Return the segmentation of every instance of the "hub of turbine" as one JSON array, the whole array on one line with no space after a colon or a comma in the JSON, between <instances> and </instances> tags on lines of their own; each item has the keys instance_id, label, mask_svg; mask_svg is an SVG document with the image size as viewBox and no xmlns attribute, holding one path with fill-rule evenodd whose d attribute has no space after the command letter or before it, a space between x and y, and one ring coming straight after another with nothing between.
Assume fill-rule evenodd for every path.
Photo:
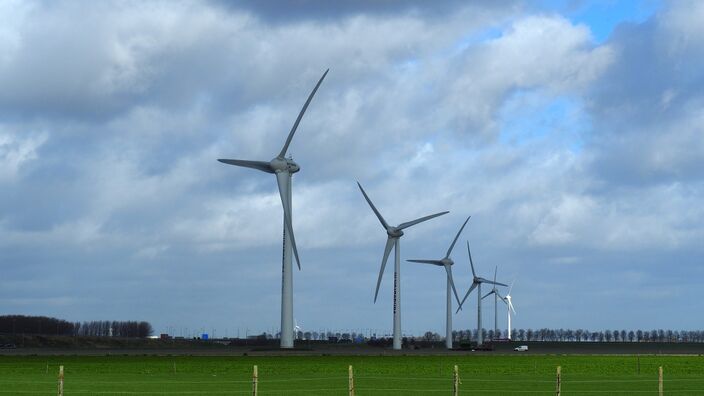
<instances>
[{"instance_id":1,"label":"hub of turbine","mask_svg":"<svg viewBox=\"0 0 704 396\"><path fill-rule=\"evenodd\" d=\"M443 258L441 261L443 265L450 265L450 266L454 264L453 260L449 258Z\"/></svg>"},{"instance_id":2,"label":"hub of turbine","mask_svg":"<svg viewBox=\"0 0 704 396\"><path fill-rule=\"evenodd\" d=\"M294 173L299 172L300 168L297 163L295 163L292 159L286 158L282 158L276 157L270 161L270 165L272 169L276 172L284 171L288 171L290 173Z\"/></svg>"},{"instance_id":3,"label":"hub of turbine","mask_svg":"<svg viewBox=\"0 0 704 396\"><path fill-rule=\"evenodd\" d=\"M391 228L387 229L387 233L389 237L398 238L399 238L404 235L404 232L395 227L389 227Z\"/></svg>"}]
</instances>

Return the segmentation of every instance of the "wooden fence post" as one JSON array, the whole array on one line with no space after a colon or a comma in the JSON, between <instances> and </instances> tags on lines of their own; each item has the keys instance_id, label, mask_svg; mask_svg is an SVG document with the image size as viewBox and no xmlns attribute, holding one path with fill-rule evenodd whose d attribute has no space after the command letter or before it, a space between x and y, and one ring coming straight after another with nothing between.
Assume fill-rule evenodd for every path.
<instances>
[{"instance_id":1,"label":"wooden fence post","mask_svg":"<svg viewBox=\"0 0 704 396\"><path fill-rule=\"evenodd\" d=\"M353 370L353 366L349 364L348 373L348 386L349 396L354 396L355 394L354 381Z\"/></svg>"},{"instance_id":2,"label":"wooden fence post","mask_svg":"<svg viewBox=\"0 0 704 396\"><path fill-rule=\"evenodd\" d=\"M58 387L58 396L63 396L64 394L63 390L64 386L64 367L62 364L59 368Z\"/></svg>"},{"instance_id":3,"label":"wooden fence post","mask_svg":"<svg viewBox=\"0 0 704 396\"><path fill-rule=\"evenodd\" d=\"M257 365L254 365L253 368L252 388L253 392L253 396L257 396L258 394L258 369Z\"/></svg>"},{"instance_id":4,"label":"wooden fence post","mask_svg":"<svg viewBox=\"0 0 704 396\"><path fill-rule=\"evenodd\" d=\"M561 395L561 366L557 366L556 379L556 395L559 396Z\"/></svg>"},{"instance_id":5,"label":"wooden fence post","mask_svg":"<svg viewBox=\"0 0 704 396\"><path fill-rule=\"evenodd\" d=\"M460 380L459 376L458 367L457 365L454 365L453 384L453 396L458 396L459 394L459 390Z\"/></svg>"},{"instance_id":6,"label":"wooden fence post","mask_svg":"<svg viewBox=\"0 0 704 396\"><path fill-rule=\"evenodd\" d=\"M659 396L663 396L664 392L663 381L663 369L661 365L658 370L659 377L658 382L658 388Z\"/></svg>"}]
</instances>

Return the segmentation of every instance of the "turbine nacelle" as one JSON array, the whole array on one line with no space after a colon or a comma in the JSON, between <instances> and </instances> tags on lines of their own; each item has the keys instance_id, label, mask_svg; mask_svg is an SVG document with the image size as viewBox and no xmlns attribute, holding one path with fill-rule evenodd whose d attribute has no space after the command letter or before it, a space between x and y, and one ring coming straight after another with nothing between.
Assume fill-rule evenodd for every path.
<instances>
[{"instance_id":1,"label":"turbine nacelle","mask_svg":"<svg viewBox=\"0 0 704 396\"><path fill-rule=\"evenodd\" d=\"M276 157L269 162L269 165L275 173L286 171L290 173L297 173L300 169L299 165L290 158L284 158Z\"/></svg>"},{"instance_id":2,"label":"turbine nacelle","mask_svg":"<svg viewBox=\"0 0 704 396\"><path fill-rule=\"evenodd\" d=\"M399 238L404 235L404 232L400 229L397 227L391 227L387 228L387 234L389 237L390 238Z\"/></svg>"}]
</instances>

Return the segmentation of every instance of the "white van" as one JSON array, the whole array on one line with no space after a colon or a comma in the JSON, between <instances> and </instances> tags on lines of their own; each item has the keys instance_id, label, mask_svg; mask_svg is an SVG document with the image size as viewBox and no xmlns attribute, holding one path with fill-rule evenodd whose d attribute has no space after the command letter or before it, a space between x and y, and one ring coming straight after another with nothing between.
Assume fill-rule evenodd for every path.
<instances>
[{"instance_id":1,"label":"white van","mask_svg":"<svg viewBox=\"0 0 704 396\"><path fill-rule=\"evenodd\" d=\"M526 345L521 345L515 348L514 347L514 351L525 352L523 351L528 351L528 346Z\"/></svg>"}]
</instances>

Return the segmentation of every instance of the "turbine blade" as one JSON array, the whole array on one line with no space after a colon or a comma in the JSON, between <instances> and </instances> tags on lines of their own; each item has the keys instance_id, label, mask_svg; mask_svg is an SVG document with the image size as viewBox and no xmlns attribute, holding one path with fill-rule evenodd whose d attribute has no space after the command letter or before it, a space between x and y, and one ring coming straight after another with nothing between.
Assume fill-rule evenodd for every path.
<instances>
[{"instance_id":1,"label":"turbine blade","mask_svg":"<svg viewBox=\"0 0 704 396\"><path fill-rule=\"evenodd\" d=\"M287 188L291 186L288 183L290 176L289 172L277 172L276 174L278 186L282 203L284 215L284 222L290 237L294 254L299 270L301 269L299 255L298 257L297 247L293 231L292 222L291 209L288 205L288 198L286 194Z\"/></svg>"},{"instance_id":2,"label":"turbine blade","mask_svg":"<svg viewBox=\"0 0 704 396\"><path fill-rule=\"evenodd\" d=\"M508 307L508 303L505 297L502 297L500 296L501 301L504 302Z\"/></svg>"},{"instance_id":3,"label":"turbine blade","mask_svg":"<svg viewBox=\"0 0 704 396\"><path fill-rule=\"evenodd\" d=\"M482 299L483 299L494 293L493 289L492 291L491 291L482 297Z\"/></svg>"},{"instance_id":4,"label":"turbine blade","mask_svg":"<svg viewBox=\"0 0 704 396\"><path fill-rule=\"evenodd\" d=\"M382 261L378 278L376 288L374 299L374 302L376 302L380 285L383 275L386 263L390 253L393 247L395 242L393 238L389 237L387 240Z\"/></svg>"},{"instance_id":5,"label":"turbine blade","mask_svg":"<svg viewBox=\"0 0 704 396\"><path fill-rule=\"evenodd\" d=\"M494 282L496 282L497 270L497 268L499 267L495 266L495 270L494 279L493 278Z\"/></svg>"},{"instance_id":6,"label":"turbine blade","mask_svg":"<svg viewBox=\"0 0 704 396\"><path fill-rule=\"evenodd\" d=\"M516 312L511 301L509 299L508 304L510 309L514 314L515 316L516 314Z\"/></svg>"},{"instance_id":7,"label":"turbine blade","mask_svg":"<svg viewBox=\"0 0 704 396\"><path fill-rule=\"evenodd\" d=\"M293 137L302 118L313 97L330 69L327 69L322 76L308 97L297 118L292 128L282 149L277 158L284 158L285 155Z\"/></svg>"},{"instance_id":8,"label":"turbine blade","mask_svg":"<svg viewBox=\"0 0 704 396\"><path fill-rule=\"evenodd\" d=\"M472 291L476 288L478 283L477 282L473 282L471 286L467 292L464 297L459 304L459 306L456 312L456 313L460 311L464 302L465 302L468 297Z\"/></svg>"},{"instance_id":9,"label":"turbine blade","mask_svg":"<svg viewBox=\"0 0 704 396\"><path fill-rule=\"evenodd\" d=\"M472 271L473 277L477 278L476 277L476 273L473 264L470 248L468 240L467 242L467 246L470 263Z\"/></svg>"},{"instance_id":10,"label":"turbine blade","mask_svg":"<svg viewBox=\"0 0 704 396\"><path fill-rule=\"evenodd\" d=\"M459 304L460 302L457 291L456 290L452 274L451 266L449 265L444 265L445 268L450 281L451 286L455 296L458 303Z\"/></svg>"},{"instance_id":11,"label":"turbine blade","mask_svg":"<svg viewBox=\"0 0 704 396\"><path fill-rule=\"evenodd\" d=\"M445 258L449 258L452 251L460 235L471 216L468 216L468 217L465 221L460 229L456 235L448 250L447 251Z\"/></svg>"},{"instance_id":12,"label":"turbine blade","mask_svg":"<svg viewBox=\"0 0 704 396\"><path fill-rule=\"evenodd\" d=\"M449 213L449 211L446 211L442 212L423 217L412 221L403 223L396 227L400 230L407 228L414 225L428 220L445 214Z\"/></svg>"},{"instance_id":13,"label":"turbine blade","mask_svg":"<svg viewBox=\"0 0 704 396\"><path fill-rule=\"evenodd\" d=\"M359 182L357 182L358 185L366 200L384 228L388 230L390 228L389 226L383 217L374 205Z\"/></svg>"},{"instance_id":14,"label":"turbine blade","mask_svg":"<svg viewBox=\"0 0 704 396\"><path fill-rule=\"evenodd\" d=\"M441 260L426 260L410 259L405 260L409 262L422 263L435 265L442 266L443 264Z\"/></svg>"},{"instance_id":15,"label":"turbine blade","mask_svg":"<svg viewBox=\"0 0 704 396\"><path fill-rule=\"evenodd\" d=\"M508 291L507 295L510 295L512 288L515 282L515 279L514 279L511 284Z\"/></svg>"},{"instance_id":16,"label":"turbine blade","mask_svg":"<svg viewBox=\"0 0 704 396\"><path fill-rule=\"evenodd\" d=\"M218 161L227 164L255 169L269 173L274 173L274 171L271 167L269 162L259 161L254 161L231 159L218 159Z\"/></svg>"},{"instance_id":17,"label":"turbine blade","mask_svg":"<svg viewBox=\"0 0 704 396\"><path fill-rule=\"evenodd\" d=\"M483 278L479 278L482 283L492 284L502 286L508 287L508 285L498 282L491 281Z\"/></svg>"}]
</instances>

